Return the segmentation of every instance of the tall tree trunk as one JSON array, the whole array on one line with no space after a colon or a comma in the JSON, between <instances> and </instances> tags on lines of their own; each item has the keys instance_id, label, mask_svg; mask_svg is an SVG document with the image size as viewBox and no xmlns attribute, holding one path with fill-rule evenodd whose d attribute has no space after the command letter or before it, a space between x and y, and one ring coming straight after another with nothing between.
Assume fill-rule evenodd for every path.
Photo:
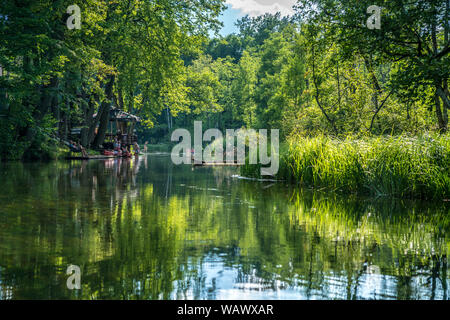
<instances>
[{"instance_id":1,"label":"tall tree trunk","mask_svg":"<svg viewBox=\"0 0 450 320\"><path fill-rule=\"evenodd\" d=\"M92 99L88 99L86 111L85 109L85 120L84 122L85 124L81 131L81 144L85 147L89 148L93 138L95 130L95 126L92 126L93 121L94 123L93 115L95 111L95 103Z\"/></svg>"},{"instance_id":2,"label":"tall tree trunk","mask_svg":"<svg viewBox=\"0 0 450 320\"><path fill-rule=\"evenodd\" d=\"M60 118L59 131L58 133L60 140L67 140L68 136L68 132L69 126L68 110L70 109L70 103L69 98L66 98L65 105L67 106L61 111L60 112Z\"/></svg>"},{"instance_id":3,"label":"tall tree trunk","mask_svg":"<svg viewBox=\"0 0 450 320\"><path fill-rule=\"evenodd\" d=\"M375 72L373 65L372 59L370 56L366 58L366 55L363 55L364 61L367 69L370 75L374 90L374 94L372 98L372 102L374 103L374 109L377 114L378 112L379 106L378 97L381 95L382 91L381 87L377 78Z\"/></svg>"},{"instance_id":4,"label":"tall tree trunk","mask_svg":"<svg viewBox=\"0 0 450 320\"><path fill-rule=\"evenodd\" d=\"M7 93L6 88L4 88L0 87L0 117L3 116L7 116L9 109L7 97ZM6 71L4 70L3 69L1 65L0 66L0 78L2 77L6 77Z\"/></svg>"},{"instance_id":5,"label":"tall tree trunk","mask_svg":"<svg viewBox=\"0 0 450 320\"><path fill-rule=\"evenodd\" d=\"M331 126L333 130L336 135L339 135L339 132L334 121L328 114L322 105L320 101L320 94L316 76L315 63L315 49L313 45L312 47L312 77L315 89L315 99L317 104L323 115L324 115L328 122Z\"/></svg>"},{"instance_id":6,"label":"tall tree trunk","mask_svg":"<svg viewBox=\"0 0 450 320\"><path fill-rule=\"evenodd\" d=\"M51 79L49 85L41 86L40 90L40 94L41 98L39 103L34 109L32 113L33 123L29 125L26 131L26 136L27 140L31 141L34 139L36 132L36 127L39 127L43 118L44 118L48 111L51 107L54 99L54 94L53 90L57 87L58 81L56 77Z\"/></svg>"},{"instance_id":7,"label":"tall tree trunk","mask_svg":"<svg viewBox=\"0 0 450 320\"><path fill-rule=\"evenodd\" d=\"M440 98L438 94L436 92L435 97L435 110L438 122L440 132L443 133L446 131L446 126L443 116L441 108Z\"/></svg>"},{"instance_id":8,"label":"tall tree trunk","mask_svg":"<svg viewBox=\"0 0 450 320\"><path fill-rule=\"evenodd\" d=\"M449 41L449 37L450 29L449 25L450 7L450 0L447 0L446 3L446 10L444 22L444 38L445 44L443 45L448 45Z\"/></svg>"},{"instance_id":9,"label":"tall tree trunk","mask_svg":"<svg viewBox=\"0 0 450 320\"><path fill-rule=\"evenodd\" d=\"M444 81L444 83L443 90L445 95L447 98L447 103L444 101L443 115L444 119L448 126L449 121L448 115L448 111L450 108L450 94L448 86L448 82L446 78ZM450 3L450 0L448 0L449 1Z\"/></svg>"},{"instance_id":10,"label":"tall tree trunk","mask_svg":"<svg viewBox=\"0 0 450 320\"><path fill-rule=\"evenodd\" d=\"M450 92L448 86L448 81L446 78L443 83L444 83L444 84L443 88L444 92L449 100L450 100Z\"/></svg>"},{"instance_id":11,"label":"tall tree trunk","mask_svg":"<svg viewBox=\"0 0 450 320\"><path fill-rule=\"evenodd\" d=\"M96 109L96 107L99 103L98 98L95 94L95 96L89 99L89 109L93 108L92 109L93 111L91 118L87 120L90 121L86 123L89 123L88 128L88 132L87 143L90 147L95 137L95 130L98 124L100 117L100 111L99 109L96 116L94 119L93 115Z\"/></svg>"},{"instance_id":12,"label":"tall tree trunk","mask_svg":"<svg viewBox=\"0 0 450 320\"><path fill-rule=\"evenodd\" d=\"M58 124L58 132L59 130L60 122L61 120L60 109L59 105L60 103L60 97L59 95L55 95L54 97L54 101L52 104L52 106L51 111L54 119L57 120Z\"/></svg>"},{"instance_id":13,"label":"tall tree trunk","mask_svg":"<svg viewBox=\"0 0 450 320\"><path fill-rule=\"evenodd\" d=\"M105 89L106 100L101 103L97 117L99 120L99 126L98 131L93 143L93 148L98 149L103 142L107 131L110 117L110 113L113 95L113 87L115 76L113 75L109 75L108 78L109 79Z\"/></svg>"},{"instance_id":14,"label":"tall tree trunk","mask_svg":"<svg viewBox=\"0 0 450 320\"><path fill-rule=\"evenodd\" d=\"M340 82L339 65L339 61L337 61L336 63L336 67L337 75L336 73L337 78L338 94L338 103L339 109L341 106L341 95Z\"/></svg>"},{"instance_id":15,"label":"tall tree trunk","mask_svg":"<svg viewBox=\"0 0 450 320\"><path fill-rule=\"evenodd\" d=\"M119 89L118 92L118 105L121 110L123 110L124 106L124 101L122 91L122 89Z\"/></svg>"},{"instance_id":16,"label":"tall tree trunk","mask_svg":"<svg viewBox=\"0 0 450 320\"><path fill-rule=\"evenodd\" d=\"M442 99L443 105L444 110L449 107L450 104L444 90L442 86L443 82L443 79L436 79L436 83L435 88L436 86L435 101L435 109L439 127L439 131L442 133L446 132L447 124L441 109L440 98ZM432 39L433 51L436 56L438 53L437 35L436 28L436 21L433 21L431 26L432 28Z\"/></svg>"},{"instance_id":17,"label":"tall tree trunk","mask_svg":"<svg viewBox=\"0 0 450 320\"><path fill-rule=\"evenodd\" d=\"M436 86L436 94L440 97L443 102L443 108L450 109L450 99L448 95L448 88L447 90L442 87L440 86L442 85L438 84ZM446 92L447 91L447 94Z\"/></svg>"},{"instance_id":18,"label":"tall tree trunk","mask_svg":"<svg viewBox=\"0 0 450 320\"><path fill-rule=\"evenodd\" d=\"M449 129L448 128L448 108L444 107L446 106L444 104L443 111L443 120L445 124L445 130Z\"/></svg>"},{"instance_id":19,"label":"tall tree trunk","mask_svg":"<svg viewBox=\"0 0 450 320\"><path fill-rule=\"evenodd\" d=\"M169 109L170 108L166 107L166 117L168 126L168 130L169 134L171 130L171 125L170 114Z\"/></svg>"}]
</instances>

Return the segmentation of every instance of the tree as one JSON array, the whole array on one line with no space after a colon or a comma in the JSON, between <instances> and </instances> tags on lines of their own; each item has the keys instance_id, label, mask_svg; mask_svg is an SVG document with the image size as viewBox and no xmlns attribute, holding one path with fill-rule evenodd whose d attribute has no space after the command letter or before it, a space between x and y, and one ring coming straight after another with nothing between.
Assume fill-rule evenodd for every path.
<instances>
[{"instance_id":1,"label":"tree","mask_svg":"<svg viewBox=\"0 0 450 320\"><path fill-rule=\"evenodd\" d=\"M82 143L86 146L91 144L96 148L102 144L109 121L109 110L114 105L139 114L147 119L146 124L152 125L152 118L170 105L174 113L186 107L185 66L181 55L199 51L209 29L217 29L220 24L216 18L224 7L222 0L197 0L186 2L171 0L153 1L89 0L80 4L82 21L80 29L70 29L65 25L69 16L66 12L71 1L18 1L5 0L0 5L0 65L5 76L0 77L1 123L0 140L6 142L0 146L0 158L10 158L9 148L16 150L16 157L20 157L28 148L28 156L34 150L41 153L46 145L55 145L48 140L56 134L62 139L66 139L68 131L76 124L82 127ZM91 117L96 111L97 117ZM96 126L99 132L95 135Z\"/></svg>"},{"instance_id":2,"label":"tree","mask_svg":"<svg viewBox=\"0 0 450 320\"><path fill-rule=\"evenodd\" d=\"M448 79L450 75L450 45L448 37L449 31L449 0L381 1L358 1L300 0L297 9L298 13L306 17L308 22L317 25L322 25L325 32L324 37L330 38L341 45L346 54L357 51L368 61L367 66L376 65L384 61L395 64L401 62L402 64L393 75L391 89L396 91L401 90L413 94L415 86L432 87L442 103L445 111L450 107L448 89ZM366 27L365 22L368 17L366 10L371 5L377 5L383 8L381 30L372 30ZM440 107L436 102L435 111L440 131L446 131L447 125Z\"/></svg>"}]
</instances>

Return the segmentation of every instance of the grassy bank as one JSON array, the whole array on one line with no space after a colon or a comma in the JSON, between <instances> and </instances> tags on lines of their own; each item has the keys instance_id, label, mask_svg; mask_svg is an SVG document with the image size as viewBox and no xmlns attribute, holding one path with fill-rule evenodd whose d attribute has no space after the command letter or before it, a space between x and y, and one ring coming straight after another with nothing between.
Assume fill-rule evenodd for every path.
<instances>
[{"instance_id":1,"label":"grassy bank","mask_svg":"<svg viewBox=\"0 0 450 320\"><path fill-rule=\"evenodd\" d=\"M325 188L339 192L402 197L448 199L450 195L450 136L424 135L419 137L383 137L358 139L350 138L343 140L334 139L323 136L311 138L303 138L291 139L280 148L280 168L276 178L310 187L319 188ZM241 169L241 174L245 176L258 177L259 171L258 166L245 165Z\"/></svg>"}]
</instances>

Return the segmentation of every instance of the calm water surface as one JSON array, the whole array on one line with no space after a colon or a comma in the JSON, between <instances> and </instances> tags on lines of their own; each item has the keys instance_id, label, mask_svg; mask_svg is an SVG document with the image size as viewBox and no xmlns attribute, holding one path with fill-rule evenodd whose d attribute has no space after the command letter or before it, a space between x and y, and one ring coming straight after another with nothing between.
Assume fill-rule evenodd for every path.
<instances>
[{"instance_id":1,"label":"calm water surface","mask_svg":"<svg viewBox=\"0 0 450 320\"><path fill-rule=\"evenodd\" d=\"M449 277L447 259L450 248L450 202L419 202L379 199L359 199L322 192L305 191L280 183L250 181L236 178L237 168L173 166L169 156L155 154L135 160L80 161L24 164L20 163L0 163L0 299L449 299ZM70 263L81 267L81 290L68 290L66 270Z\"/></svg>"}]
</instances>

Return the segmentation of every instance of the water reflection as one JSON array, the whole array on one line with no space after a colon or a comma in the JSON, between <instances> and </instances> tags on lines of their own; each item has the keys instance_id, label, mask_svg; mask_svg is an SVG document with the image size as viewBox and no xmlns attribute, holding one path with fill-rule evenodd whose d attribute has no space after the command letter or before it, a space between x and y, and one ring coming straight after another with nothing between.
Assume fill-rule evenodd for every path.
<instances>
[{"instance_id":1,"label":"water reflection","mask_svg":"<svg viewBox=\"0 0 450 320\"><path fill-rule=\"evenodd\" d=\"M79 161L38 164L7 163L0 165L2 192L0 196L0 299L415 299L448 299L448 277L447 255L450 249L450 233L449 202L429 203L375 199L358 199L296 189L279 183L247 181L231 178L237 169L224 167L193 168L189 166L173 166L168 155L153 155L148 158L83 162ZM69 264L80 265L82 272L82 289L71 291L66 288L66 269Z\"/></svg>"}]
</instances>

